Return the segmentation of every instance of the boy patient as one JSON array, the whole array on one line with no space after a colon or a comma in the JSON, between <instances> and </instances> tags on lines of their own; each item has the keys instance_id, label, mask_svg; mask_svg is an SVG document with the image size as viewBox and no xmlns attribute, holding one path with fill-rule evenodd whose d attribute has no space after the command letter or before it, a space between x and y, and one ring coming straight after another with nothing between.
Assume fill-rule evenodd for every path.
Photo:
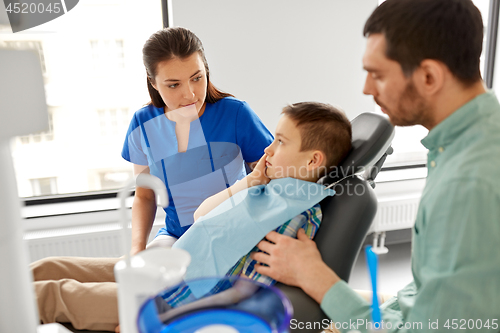
<instances>
[{"instance_id":1,"label":"boy patient","mask_svg":"<svg viewBox=\"0 0 500 333\"><path fill-rule=\"evenodd\" d=\"M272 179L289 177L311 182L316 182L341 162L351 149L351 125L344 113L331 105L315 102L304 102L286 106L283 110L277 126L273 143L264 150L265 153L252 172L243 179L227 189L205 200L194 213L195 222L235 194L252 186L268 184ZM164 297L164 302L157 300L164 305L159 317L164 322L180 314L197 309L217 305L221 306L236 303L252 295L258 287L253 284L241 280L236 282L232 288L221 292L224 282L216 286L206 295L202 299L196 300L183 284ZM278 233L294 237L301 232L311 239L315 236L322 218L320 204L315 205L293 218L276 229ZM251 253L259 250L255 246L252 251L243 257L227 272L226 276L238 276L245 277L266 285L271 285L276 282L268 277L257 273L254 268L256 261L251 259ZM181 237L189 237L189 232Z\"/></svg>"},{"instance_id":2,"label":"boy patient","mask_svg":"<svg viewBox=\"0 0 500 333\"><path fill-rule=\"evenodd\" d=\"M254 170L242 180L225 190L205 200L196 211L194 215L195 220L209 212L231 196L240 191L252 186L267 184L271 179L290 177L306 181L315 182L343 160L351 148L351 124L343 112L328 104L313 102L303 102L286 106L277 125L274 142L264 150L265 154L260 160ZM321 205L317 204L290 220L275 231L295 238L301 228L309 238L313 238L321 220ZM241 259L231 270L227 275L241 275L268 285L274 283L274 281L255 272L254 267L255 262L250 259L248 254Z\"/></svg>"}]
</instances>

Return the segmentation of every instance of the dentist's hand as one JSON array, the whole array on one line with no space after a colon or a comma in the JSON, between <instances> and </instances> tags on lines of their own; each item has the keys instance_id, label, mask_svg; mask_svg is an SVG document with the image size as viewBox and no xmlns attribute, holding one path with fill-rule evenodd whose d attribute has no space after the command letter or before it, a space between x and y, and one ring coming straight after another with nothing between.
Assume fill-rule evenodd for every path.
<instances>
[{"instance_id":1,"label":"dentist's hand","mask_svg":"<svg viewBox=\"0 0 500 333\"><path fill-rule=\"evenodd\" d=\"M257 164L253 170L246 178L248 183L248 187L249 187L268 184L270 182L270 178L268 178L265 172L266 166L266 155L264 154L260 159Z\"/></svg>"},{"instance_id":2,"label":"dentist's hand","mask_svg":"<svg viewBox=\"0 0 500 333\"><path fill-rule=\"evenodd\" d=\"M323 262L315 242L309 239L302 228L297 232L297 239L272 231L266 235L266 240L261 241L257 246L262 252L255 252L251 254L251 258L259 262L269 266L255 265L256 271L262 275L266 275L282 283L302 288L305 292L320 304L324 295L334 284L340 280L336 273L332 270Z\"/></svg>"}]
</instances>

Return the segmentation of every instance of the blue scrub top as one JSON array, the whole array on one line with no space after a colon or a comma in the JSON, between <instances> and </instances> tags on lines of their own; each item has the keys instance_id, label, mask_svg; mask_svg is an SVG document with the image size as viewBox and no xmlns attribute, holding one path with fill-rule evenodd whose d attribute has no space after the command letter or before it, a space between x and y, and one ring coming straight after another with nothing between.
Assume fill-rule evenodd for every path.
<instances>
[{"instance_id":1,"label":"blue scrub top","mask_svg":"<svg viewBox=\"0 0 500 333\"><path fill-rule=\"evenodd\" d=\"M246 174L244 162L250 163L259 160L264 152L264 148L273 142L273 136L247 103L228 96L215 103L207 103L203 115L191 123L187 152L179 153L175 131L175 123L165 116L163 109L148 105L142 108L135 113L129 127L122 151L122 157L128 161L140 165L148 165L152 174L162 180L166 185L169 197L169 206L164 209L166 213L165 228L160 229L159 234L171 235L178 238L192 225L194 212L205 199L223 190L243 178Z\"/></svg>"}]
</instances>

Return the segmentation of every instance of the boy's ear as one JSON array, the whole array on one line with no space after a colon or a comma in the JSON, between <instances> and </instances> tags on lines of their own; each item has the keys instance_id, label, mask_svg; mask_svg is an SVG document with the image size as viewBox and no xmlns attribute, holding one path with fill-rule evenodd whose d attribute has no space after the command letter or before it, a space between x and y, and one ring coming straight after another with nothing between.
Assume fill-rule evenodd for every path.
<instances>
[{"instance_id":1,"label":"boy's ear","mask_svg":"<svg viewBox=\"0 0 500 333\"><path fill-rule=\"evenodd\" d=\"M308 161L307 166L307 170L310 171L314 170L320 167L324 164L325 160L325 156L323 152L317 150L312 152Z\"/></svg>"}]
</instances>

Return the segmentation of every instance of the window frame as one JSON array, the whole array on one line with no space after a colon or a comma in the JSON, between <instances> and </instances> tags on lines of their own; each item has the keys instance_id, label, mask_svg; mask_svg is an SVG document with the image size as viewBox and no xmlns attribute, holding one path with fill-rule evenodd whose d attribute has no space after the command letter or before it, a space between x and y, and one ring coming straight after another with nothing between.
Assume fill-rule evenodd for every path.
<instances>
[{"instance_id":1,"label":"window frame","mask_svg":"<svg viewBox=\"0 0 500 333\"><path fill-rule=\"evenodd\" d=\"M20 198L23 207L32 207L40 205L62 204L95 200L117 198L120 189L116 190L109 190L93 191L78 193L50 195L51 196L38 196L34 197ZM485 75L485 79L488 89L492 89L497 39L498 24L499 18L500 0L490 0L490 9L488 17L487 39L486 42L484 71ZM403 162L400 164L381 168L381 173L413 169L422 169L427 167L427 163L411 163L407 164ZM161 0L163 27L168 27L173 24L172 13L172 4L171 0ZM388 182L403 181L411 179L411 178L396 178L382 182ZM130 197L134 195L135 191L131 191ZM32 216L27 219L37 218L37 216ZM423 177L412 178L415 179L419 179ZM53 215L43 215L44 217ZM103 211L101 209L94 211ZM81 212L75 212L76 215Z\"/></svg>"}]
</instances>

